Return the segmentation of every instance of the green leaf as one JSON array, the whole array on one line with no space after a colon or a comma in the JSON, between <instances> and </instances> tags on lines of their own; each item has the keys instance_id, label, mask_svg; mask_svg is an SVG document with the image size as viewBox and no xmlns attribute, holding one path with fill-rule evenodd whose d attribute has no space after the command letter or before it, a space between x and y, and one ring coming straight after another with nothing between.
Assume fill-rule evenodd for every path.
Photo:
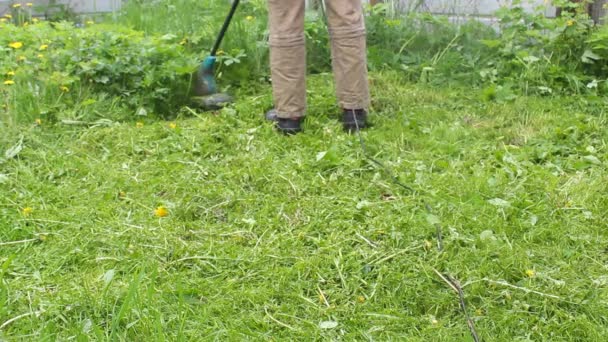
<instances>
[{"instance_id":1,"label":"green leaf","mask_svg":"<svg viewBox=\"0 0 608 342\"><path fill-rule=\"evenodd\" d=\"M438 216L432 214L428 214L426 217L427 222L431 225L435 225L440 224L441 221L440 220Z\"/></svg>"},{"instance_id":2,"label":"green leaf","mask_svg":"<svg viewBox=\"0 0 608 342\"><path fill-rule=\"evenodd\" d=\"M23 137L21 137L18 143L10 148L5 152L5 159L7 160L15 157L22 151L23 147Z\"/></svg>"},{"instance_id":3,"label":"green leaf","mask_svg":"<svg viewBox=\"0 0 608 342\"><path fill-rule=\"evenodd\" d=\"M338 322L334 321L324 321L319 323L319 328L324 329L333 329L337 327L338 326Z\"/></svg>"},{"instance_id":4,"label":"green leaf","mask_svg":"<svg viewBox=\"0 0 608 342\"><path fill-rule=\"evenodd\" d=\"M592 51L588 49L587 48L581 58L581 59L583 63L589 63L589 64L593 63L598 60L602 59L601 56L600 56L596 54Z\"/></svg>"},{"instance_id":5,"label":"green leaf","mask_svg":"<svg viewBox=\"0 0 608 342\"><path fill-rule=\"evenodd\" d=\"M510 202L500 198L496 198L488 200L488 204L489 203L495 206L502 207L510 207Z\"/></svg>"}]
</instances>

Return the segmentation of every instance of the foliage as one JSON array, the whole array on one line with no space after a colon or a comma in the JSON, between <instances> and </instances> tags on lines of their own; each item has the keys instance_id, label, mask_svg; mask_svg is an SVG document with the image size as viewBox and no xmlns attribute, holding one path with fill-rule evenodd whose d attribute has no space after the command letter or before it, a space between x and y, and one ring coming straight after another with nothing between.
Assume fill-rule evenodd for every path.
<instances>
[{"instance_id":1,"label":"foliage","mask_svg":"<svg viewBox=\"0 0 608 342\"><path fill-rule=\"evenodd\" d=\"M3 95L5 108L17 116L31 119L41 116L53 117L62 112L77 108L78 113L71 113L77 117L91 116L89 106L97 102L106 100L119 105L124 112L144 114L149 111L161 114L167 113L187 101L191 74L196 69L198 58L184 49L178 38L172 35L156 36L145 36L140 32L113 26L89 24L84 28L78 28L68 22L54 23L41 22L23 27L8 24L2 27L3 34L0 38L0 72L6 84L0 85L0 91ZM93 116L106 116L106 112L92 115Z\"/></svg>"}]
</instances>

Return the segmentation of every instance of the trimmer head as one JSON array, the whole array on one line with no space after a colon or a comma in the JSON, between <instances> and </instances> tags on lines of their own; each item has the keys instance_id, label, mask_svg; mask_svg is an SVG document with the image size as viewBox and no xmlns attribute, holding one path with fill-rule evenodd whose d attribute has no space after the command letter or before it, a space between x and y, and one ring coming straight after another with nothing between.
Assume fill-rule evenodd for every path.
<instances>
[{"instance_id":1,"label":"trimmer head","mask_svg":"<svg viewBox=\"0 0 608 342\"><path fill-rule=\"evenodd\" d=\"M212 110L221 108L233 101L230 95L218 93L217 85L214 74L214 68L216 60L216 56L222 41L226 33L239 4L241 0L233 0L229 14L226 18L209 56L204 60L194 78L195 103L203 108Z\"/></svg>"},{"instance_id":2,"label":"trimmer head","mask_svg":"<svg viewBox=\"0 0 608 342\"><path fill-rule=\"evenodd\" d=\"M217 110L222 108L232 103L234 99L230 95L223 93L217 93L212 95L202 96L198 96L191 98L196 106L204 109L205 110Z\"/></svg>"},{"instance_id":3,"label":"trimmer head","mask_svg":"<svg viewBox=\"0 0 608 342\"><path fill-rule=\"evenodd\" d=\"M217 86L214 75L214 67L217 57L211 56L205 59L196 75L194 88L195 92L195 96L193 100L196 105L206 110L217 110L233 102L232 98L230 95L218 92Z\"/></svg>"}]
</instances>

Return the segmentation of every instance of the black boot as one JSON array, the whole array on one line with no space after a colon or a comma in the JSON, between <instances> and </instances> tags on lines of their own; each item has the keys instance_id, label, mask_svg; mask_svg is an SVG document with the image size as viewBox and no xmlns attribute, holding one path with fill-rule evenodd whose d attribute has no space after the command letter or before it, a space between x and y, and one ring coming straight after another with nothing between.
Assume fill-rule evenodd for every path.
<instances>
[{"instance_id":1,"label":"black boot","mask_svg":"<svg viewBox=\"0 0 608 342\"><path fill-rule=\"evenodd\" d=\"M303 120L303 117L295 118L279 118L277 114L276 110L272 109L266 113L266 119L270 121L275 122L275 125L278 131L287 135L294 135L301 132L302 130L301 124Z\"/></svg>"},{"instance_id":2,"label":"black boot","mask_svg":"<svg viewBox=\"0 0 608 342\"><path fill-rule=\"evenodd\" d=\"M342 116L342 120L343 126L345 131L350 132L355 132L358 130L366 128L368 126L367 119L367 112L362 109L353 109L355 110L348 109L344 109Z\"/></svg>"}]
</instances>

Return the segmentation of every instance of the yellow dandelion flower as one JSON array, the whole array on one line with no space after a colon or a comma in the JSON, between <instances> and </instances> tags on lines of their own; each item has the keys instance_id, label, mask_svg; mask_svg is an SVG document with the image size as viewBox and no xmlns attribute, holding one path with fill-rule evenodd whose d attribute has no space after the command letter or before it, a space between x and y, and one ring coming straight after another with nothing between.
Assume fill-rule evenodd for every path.
<instances>
[{"instance_id":1,"label":"yellow dandelion flower","mask_svg":"<svg viewBox=\"0 0 608 342\"><path fill-rule=\"evenodd\" d=\"M573 26L575 22L575 21L571 19L567 21L566 24L568 26Z\"/></svg>"},{"instance_id":2,"label":"yellow dandelion flower","mask_svg":"<svg viewBox=\"0 0 608 342\"><path fill-rule=\"evenodd\" d=\"M136 125L137 128L142 128L144 125L144 123L142 122L137 122Z\"/></svg>"},{"instance_id":3,"label":"yellow dandelion flower","mask_svg":"<svg viewBox=\"0 0 608 342\"><path fill-rule=\"evenodd\" d=\"M154 215L157 217L165 217L169 215L169 212L165 207L161 206L154 210Z\"/></svg>"},{"instance_id":4,"label":"yellow dandelion flower","mask_svg":"<svg viewBox=\"0 0 608 342\"><path fill-rule=\"evenodd\" d=\"M23 43L21 42L12 42L8 44L9 47L15 49L19 49L23 47Z\"/></svg>"},{"instance_id":5,"label":"yellow dandelion flower","mask_svg":"<svg viewBox=\"0 0 608 342\"><path fill-rule=\"evenodd\" d=\"M44 58L44 55L43 54L39 54L36 56L40 59Z\"/></svg>"},{"instance_id":6,"label":"yellow dandelion flower","mask_svg":"<svg viewBox=\"0 0 608 342\"><path fill-rule=\"evenodd\" d=\"M42 125L42 120L40 118L36 118L38 119L35 119L35 123L38 125Z\"/></svg>"},{"instance_id":7,"label":"yellow dandelion flower","mask_svg":"<svg viewBox=\"0 0 608 342\"><path fill-rule=\"evenodd\" d=\"M0 18L0 23L4 23L8 20L6 18Z\"/></svg>"},{"instance_id":8,"label":"yellow dandelion flower","mask_svg":"<svg viewBox=\"0 0 608 342\"><path fill-rule=\"evenodd\" d=\"M177 124L175 123L170 123L169 126L169 128L174 129L178 128L177 127Z\"/></svg>"},{"instance_id":9,"label":"yellow dandelion flower","mask_svg":"<svg viewBox=\"0 0 608 342\"><path fill-rule=\"evenodd\" d=\"M15 83L15 82L11 80L7 80L2 83L5 85L14 85Z\"/></svg>"},{"instance_id":10,"label":"yellow dandelion flower","mask_svg":"<svg viewBox=\"0 0 608 342\"><path fill-rule=\"evenodd\" d=\"M530 278L531 278L535 276L535 271L530 269L529 269L525 271L526 276Z\"/></svg>"},{"instance_id":11,"label":"yellow dandelion flower","mask_svg":"<svg viewBox=\"0 0 608 342\"><path fill-rule=\"evenodd\" d=\"M426 240L424 241L425 249L427 249L427 250L432 248L433 246L432 242L428 240Z\"/></svg>"},{"instance_id":12,"label":"yellow dandelion flower","mask_svg":"<svg viewBox=\"0 0 608 342\"><path fill-rule=\"evenodd\" d=\"M8 76L15 76L15 72L14 71L10 71L5 74Z\"/></svg>"},{"instance_id":13,"label":"yellow dandelion flower","mask_svg":"<svg viewBox=\"0 0 608 342\"><path fill-rule=\"evenodd\" d=\"M367 299L363 296L358 296L357 298L357 302L360 303L364 303L366 300Z\"/></svg>"},{"instance_id":14,"label":"yellow dandelion flower","mask_svg":"<svg viewBox=\"0 0 608 342\"><path fill-rule=\"evenodd\" d=\"M48 45L46 44L42 44L39 48L40 51L43 51L47 49L48 47Z\"/></svg>"},{"instance_id":15,"label":"yellow dandelion flower","mask_svg":"<svg viewBox=\"0 0 608 342\"><path fill-rule=\"evenodd\" d=\"M4 17L8 19L12 19L12 15L10 14L5 14Z\"/></svg>"},{"instance_id":16,"label":"yellow dandelion flower","mask_svg":"<svg viewBox=\"0 0 608 342\"><path fill-rule=\"evenodd\" d=\"M251 21L255 19L254 18L253 16L247 16L246 19L247 21Z\"/></svg>"},{"instance_id":17,"label":"yellow dandelion flower","mask_svg":"<svg viewBox=\"0 0 608 342\"><path fill-rule=\"evenodd\" d=\"M63 92L69 92L70 89L66 86L60 86L60 90Z\"/></svg>"},{"instance_id":18,"label":"yellow dandelion flower","mask_svg":"<svg viewBox=\"0 0 608 342\"><path fill-rule=\"evenodd\" d=\"M27 7L32 7L33 5L33 3L29 2L27 3L26 4Z\"/></svg>"},{"instance_id":19,"label":"yellow dandelion flower","mask_svg":"<svg viewBox=\"0 0 608 342\"><path fill-rule=\"evenodd\" d=\"M19 3L15 3L17 4L13 4L12 7L15 8L20 8L22 5Z\"/></svg>"},{"instance_id":20,"label":"yellow dandelion flower","mask_svg":"<svg viewBox=\"0 0 608 342\"><path fill-rule=\"evenodd\" d=\"M21 211L24 216L28 216L32 214L33 210L34 209L30 207L26 207L21 210L23 211Z\"/></svg>"}]
</instances>

